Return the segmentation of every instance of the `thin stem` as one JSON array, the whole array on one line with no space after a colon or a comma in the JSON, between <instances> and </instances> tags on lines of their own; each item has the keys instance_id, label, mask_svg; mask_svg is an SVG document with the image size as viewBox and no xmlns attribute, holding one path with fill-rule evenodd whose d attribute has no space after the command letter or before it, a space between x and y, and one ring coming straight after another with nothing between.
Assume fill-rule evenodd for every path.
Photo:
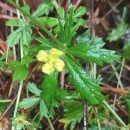
<instances>
[{"instance_id":1,"label":"thin stem","mask_svg":"<svg viewBox=\"0 0 130 130\"><path fill-rule=\"evenodd\" d=\"M125 58L123 58L121 66L120 74L119 75L119 79L117 85L117 88L119 88L120 82L119 81L120 81L123 70L123 67L125 62ZM113 107L114 107L116 102L117 94L116 94L114 98L114 100Z\"/></svg>"},{"instance_id":2,"label":"thin stem","mask_svg":"<svg viewBox=\"0 0 130 130\"><path fill-rule=\"evenodd\" d=\"M118 81L119 81L119 82L121 89L123 89L123 85L121 81L120 80L119 74L118 74L114 65L112 65L112 67L114 71Z\"/></svg>"},{"instance_id":3,"label":"thin stem","mask_svg":"<svg viewBox=\"0 0 130 130\"><path fill-rule=\"evenodd\" d=\"M122 126L126 127L126 125L115 112L106 101L103 101L103 102L111 112L120 123L121 125L122 123Z\"/></svg>"},{"instance_id":4,"label":"thin stem","mask_svg":"<svg viewBox=\"0 0 130 130\"><path fill-rule=\"evenodd\" d=\"M52 38L60 47L63 47L61 43L56 39L54 35L47 30L40 21L39 21L35 18L30 15L29 13L22 9L19 5L15 4L12 0L7 0L8 4L9 3L16 8L25 15L33 22L37 24L47 35L48 33L48 36Z\"/></svg>"},{"instance_id":5,"label":"thin stem","mask_svg":"<svg viewBox=\"0 0 130 130\"><path fill-rule=\"evenodd\" d=\"M15 108L13 118L15 118L18 110L18 106L20 99L21 93L22 91L23 81L21 81L20 84L17 97ZM12 126L12 130L15 130L15 128L16 127Z\"/></svg>"},{"instance_id":6,"label":"thin stem","mask_svg":"<svg viewBox=\"0 0 130 130\"><path fill-rule=\"evenodd\" d=\"M97 118L98 129L101 130L101 127L100 120ZM95 107L95 112L98 113L97 107Z\"/></svg>"},{"instance_id":7,"label":"thin stem","mask_svg":"<svg viewBox=\"0 0 130 130\"><path fill-rule=\"evenodd\" d=\"M47 117L48 122L50 126L51 130L55 130L51 121L49 117Z\"/></svg>"},{"instance_id":8,"label":"thin stem","mask_svg":"<svg viewBox=\"0 0 130 130\"><path fill-rule=\"evenodd\" d=\"M0 100L0 104L1 103L11 102L13 100Z\"/></svg>"}]
</instances>

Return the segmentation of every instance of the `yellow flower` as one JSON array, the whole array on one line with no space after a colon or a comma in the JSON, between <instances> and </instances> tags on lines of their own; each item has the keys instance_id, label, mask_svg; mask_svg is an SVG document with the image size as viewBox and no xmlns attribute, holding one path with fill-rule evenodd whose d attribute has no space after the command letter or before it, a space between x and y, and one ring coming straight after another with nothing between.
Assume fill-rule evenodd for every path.
<instances>
[{"instance_id":1,"label":"yellow flower","mask_svg":"<svg viewBox=\"0 0 130 130\"><path fill-rule=\"evenodd\" d=\"M62 71L65 65L63 60L59 58L61 57L60 56L64 55L63 54L63 52L57 49L53 48L47 53L46 52L42 50L38 52L40 53L37 54L37 59L40 61L46 62L45 63L42 67L42 72L46 73L47 74L51 74L54 70L55 69L60 72Z\"/></svg>"},{"instance_id":2,"label":"yellow flower","mask_svg":"<svg viewBox=\"0 0 130 130\"><path fill-rule=\"evenodd\" d=\"M63 54L63 52L58 50L58 49L53 48L50 50L50 54L54 57L62 56Z\"/></svg>"},{"instance_id":3,"label":"yellow flower","mask_svg":"<svg viewBox=\"0 0 130 130\"><path fill-rule=\"evenodd\" d=\"M53 65L51 62L48 62L42 66L42 72L46 73L47 74L51 74L53 71L54 70Z\"/></svg>"},{"instance_id":4,"label":"yellow flower","mask_svg":"<svg viewBox=\"0 0 130 130\"><path fill-rule=\"evenodd\" d=\"M59 59L58 58L55 62L55 65L54 63L56 70L57 68L57 71L61 72L63 69L65 65L63 60Z\"/></svg>"},{"instance_id":5,"label":"yellow flower","mask_svg":"<svg viewBox=\"0 0 130 130\"><path fill-rule=\"evenodd\" d=\"M37 55L37 59L40 61L48 61L49 56L48 55L44 50L40 50L38 54Z\"/></svg>"}]
</instances>

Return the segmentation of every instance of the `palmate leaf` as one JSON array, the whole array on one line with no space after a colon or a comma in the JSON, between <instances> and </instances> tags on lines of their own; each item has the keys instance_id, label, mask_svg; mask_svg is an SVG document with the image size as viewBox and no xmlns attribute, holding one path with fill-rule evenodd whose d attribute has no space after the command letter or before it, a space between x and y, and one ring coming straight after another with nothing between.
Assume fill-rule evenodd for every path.
<instances>
[{"instance_id":1,"label":"palmate leaf","mask_svg":"<svg viewBox=\"0 0 130 130\"><path fill-rule=\"evenodd\" d=\"M92 45L91 46L91 41L86 41L88 42L81 43L75 46L69 48L66 52L82 59L89 62L93 62L99 64L99 65L103 65L103 63L106 63L104 62L112 64L114 60L118 60L119 58L119 56L117 55L115 55L115 51L108 50L106 49L102 49L102 47L103 47L105 43L103 42L101 38L95 37L95 38Z\"/></svg>"},{"instance_id":2,"label":"palmate leaf","mask_svg":"<svg viewBox=\"0 0 130 130\"><path fill-rule=\"evenodd\" d=\"M100 94L101 89L99 88L98 83L97 85L95 79L88 75L83 68L82 68L77 64L70 58L68 56L64 56L64 60L66 64L67 68L69 72L72 77L72 80L74 81L72 81L76 88L77 92L79 92L82 98L85 100L87 99L89 103L93 105L98 104L104 100L104 99L101 93Z\"/></svg>"}]
</instances>

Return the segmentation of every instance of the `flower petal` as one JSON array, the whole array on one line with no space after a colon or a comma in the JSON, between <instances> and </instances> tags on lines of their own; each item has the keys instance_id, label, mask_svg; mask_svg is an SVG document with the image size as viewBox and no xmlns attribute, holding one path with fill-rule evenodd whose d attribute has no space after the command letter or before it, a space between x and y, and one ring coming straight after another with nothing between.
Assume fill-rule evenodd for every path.
<instances>
[{"instance_id":1,"label":"flower petal","mask_svg":"<svg viewBox=\"0 0 130 130\"><path fill-rule=\"evenodd\" d=\"M54 57L62 56L63 54L63 52L57 49L53 48L50 50L50 54Z\"/></svg>"},{"instance_id":2,"label":"flower petal","mask_svg":"<svg viewBox=\"0 0 130 130\"><path fill-rule=\"evenodd\" d=\"M48 55L44 50L40 50L38 54L37 55L37 59L40 61L48 61L49 56Z\"/></svg>"},{"instance_id":3,"label":"flower petal","mask_svg":"<svg viewBox=\"0 0 130 130\"><path fill-rule=\"evenodd\" d=\"M59 59L58 58L55 62L55 64L54 64L56 69L60 72L63 70L65 65L63 60Z\"/></svg>"},{"instance_id":4,"label":"flower petal","mask_svg":"<svg viewBox=\"0 0 130 130\"><path fill-rule=\"evenodd\" d=\"M42 66L42 72L43 72L49 75L50 74L53 72L54 68L53 69L53 64L52 64L49 62L48 62Z\"/></svg>"}]
</instances>

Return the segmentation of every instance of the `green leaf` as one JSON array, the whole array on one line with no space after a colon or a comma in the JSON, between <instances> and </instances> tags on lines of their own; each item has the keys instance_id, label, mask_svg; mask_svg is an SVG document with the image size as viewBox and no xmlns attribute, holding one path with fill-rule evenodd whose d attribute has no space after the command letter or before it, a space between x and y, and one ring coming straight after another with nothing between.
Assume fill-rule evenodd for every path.
<instances>
[{"instance_id":1,"label":"green leaf","mask_svg":"<svg viewBox=\"0 0 130 130\"><path fill-rule=\"evenodd\" d=\"M63 7L59 7L57 10L58 14L62 20L63 18L64 20L64 8Z\"/></svg>"},{"instance_id":2,"label":"green leaf","mask_svg":"<svg viewBox=\"0 0 130 130\"><path fill-rule=\"evenodd\" d=\"M34 83L30 83L30 81L27 85L28 90L37 96L40 96L41 94L41 90L37 88L35 84Z\"/></svg>"},{"instance_id":3,"label":"green leaf","mask_svg":"<svg viewBox=\"0 0 130 130\"><path fill-rule=\"evenodd\" d=\"M44 100L47 104L51 105L55 102L52 102L55 100L56 96L56 92L58 88L58 74L55 70L51 75L45 75L45 78L42 84L41 83L41 88L43 91L42 96Z\"/></svg>"},{"instance_id":4,"label":"green leaf","mask_svg":"<svg viewBox=\"0 0 130 130\"><path fill-rule=\"evenodd\" d=\"M48 4L44 3L40 5L37 9L32 15L32 16L37 17L42 16L40 15L46 14L44 13L48 10L49 6Z\"/></svg>"},{"instance_id":5,"label":"green leaf","mask_svg":"<svg viewBox=\"0 0 130 130\"><path fill-rule=\"evenodd\" d=\"M82 98L85 100L87 99L89 103L93 105L101 103L104 99L104 98L101 93L100 90L101 92L101 87L100 89L97 83L96 85L96 80L87 74L83 68L82 68L78 65L71 59L67 56L64 56L64 60L66 64L67 68L69 72L72 77L73 82L73 86L74 84L78 93L79 92Z\"/></svg>"},{"instance_id":6,"label":"green leaf","mask_svg":"<svg viewBox=\"0 0 130 130\"><path fill-rule=\"evenodd\" d=\"M77 17L79 17L85 14L86 12L86 8L84 7L79 7L76 11L74 16Z\"/></svg>"},{"instance_id":7,"label":"green leaf","mask_svg":"<svg viewBox=\"0 0 130 130\"><path fill-rule=\"evenodd\" d=\"M93 45L90 44L90 40L89 42L82 43L75 46L71 47L67 50L67 53L71 54L84 60L89 62L93 62L99 64L99 65L103 65L103 63L106 63L104 62L112 64L114 60L119 60L119 56L117 55L115 55L115 51L108 50L106 49L102 49L102 47L103 47L105 43L103 42L101 38L95 37L94 42L93 40Z\"/></svg>"},{"instance_id":8,"label":"green leaf","mask_svg":"<svg viewBox=\"0 0 130 130\"><path fill-rule=\"evenodd\" d=\"M78 36L76 40L77 40L78 43L82 43L90 41L90 30L85 31L83 34L82 34Z\"/></svg>"},{"instance_id":9,"label":"green leaf","mask_svg":"<svg viewBox=\"0 0 130 130\"><path fill-rule=\"evenodd\" d=\"M11 60L13 61L11 61L7 64L9 65L7 69L8 70L15 70L19 65L20 67L21 63L17 61Z\"/></svg>"},{"instance_id":10,"label":"green leaf","mask_svg":"<svg viewBox=\"0 0 130 130\"><path fill-rule=\"evenodd\" d=\"M32 30L27 24L23 29L21 33L22 33L21 37L20 38L20 42L24 45L28 46L30 43L32 38L31 34L32 36Z\"/></svg>"},{"instance_id":11,"label":"green leaf","mask_svg":"<svg viewBox=\"0 0 130 130\"><path fill-rule=\"evenodd\" d=\"M15 45L19 42L19 37L20 39L21 35L22 28L20 28L10 34L7 39L6 42L7 46L11 47Z\"/></svg>"},{"instance_id":12,"label":"green leaf","mask_svg":"<svg viewBox=\"0 0 130 130\"><path fill-rule=\"evenodd\" d=\"M119 39L125 34L128 29L128 25L124 22L123 22L119 24L118 24L117 28L113 29L112 32L110 32L107 38L107 40L111 41L115 41Z\"/></svg>"},{"instance_id":13,"label":"green leaf","mask_svg":"<svg viewBox=\"0 0 130 130\"><path fill-rule=\"evenodd\" d=\"M40 98L24 98L19 104L19 108L22 108L27 109L31 107L40 101Z\"/></svg>"},{"instance_id":14,"label":"green leaf","mask_svg":"<svg viewBox=\"0 0 130 130\"><path fill-rule=\"evenodd\" d=\"M22 9L29 14L30 14L30 8L27 4L26 6L23 6Z\"/></svg>"},{"instance_id":15,"label":"green leaf","mask_svg":"<svg viewBox=\"0 0 130 130\"><path fill-rule=\"evenodd\" d=\"M24 80L25 80L28 74L29 73L27 68L26 65L20 65L16 67L14 72L13 75L13 80L21 80L19 81Z\"/></svg>"},{"instance_id":16,"label":"green leaf","mask_svg":"<svg viewBox=\"0 0 130 130\"><path fill-rule=\"evenodd\" d=\"M46 22L46 23L48 26L49 27L53 27L57 25L58 25L58 19L57 18L49 17Z\"/></svg>"},{"instance_id":17,"label":"green leaf","mask_svg":"<svg viewBox=\"0 0 130 130\"><path fill-rule=\"evenodd\" d=\"M49 49L53 48L57 48L57 45L53 43L52 44L49 40L42 38L35 38L35 40L36 40L41 43L42 43L42 46L44 50L44 47Z\"/></svg>"},{"instance_id":18,"label":"green leaf","mask_svg":"<svg viewBox=\"0 0 130 130\"><path fill-rule=\"evenodd\" d=\"M21 25L22 22L23 24L23 21L19 20L15 20L11 19L6 22L6 26L17 26Z\"/></svg>"},{"instance_id":19,"label":"green leaf","mask_svg":"<svg viewBox=\"0 0 130 130\"><path fill-rule=\"evenodd\" d=\"M33 59L33 57L29 55L24 55L26 56L23 56L22 60L22 64L26 64L25 65L33 62L37 60Z\"/></svg>"},{"instance_id":20,"label":"green leaf","mask_svg":"<svg viewBox=\"0 0 130 130\"><path fill-rule=\"evenodd\" d=\"M48 117L48 113L49 113L48 109L43 100L40 100L40 111L41 117L46 117L47 118Z\"/></svg>"},{"instance_id":21,"label":"green leaf","mask_svg":"<svg viewBox=\"0 0 130 130\"><path fill-rule=\"evenodd\" d=\"M65 108L64 109L65 113L64 114L64 118L63 118L58 121L64 123L64 129L65 127L65 130L70 123L70 130L74 130L75 124L80 122L83 116L82 110L83 112L83 107L81 103L77 102L73 102L69 104L65 104Z\"/></svg>"},{"instance_id":22,"label":"green leaf","mask_svg":"<svg viewBox=\"0 0 130 130\"><path fill-rule=\"evenodd\" d=\"M129 115L130 115L130 99L126 99L126 101L128 109ZM129 117L129 124L130 122L130 116Z\"/></svg>"}]
</instances>

